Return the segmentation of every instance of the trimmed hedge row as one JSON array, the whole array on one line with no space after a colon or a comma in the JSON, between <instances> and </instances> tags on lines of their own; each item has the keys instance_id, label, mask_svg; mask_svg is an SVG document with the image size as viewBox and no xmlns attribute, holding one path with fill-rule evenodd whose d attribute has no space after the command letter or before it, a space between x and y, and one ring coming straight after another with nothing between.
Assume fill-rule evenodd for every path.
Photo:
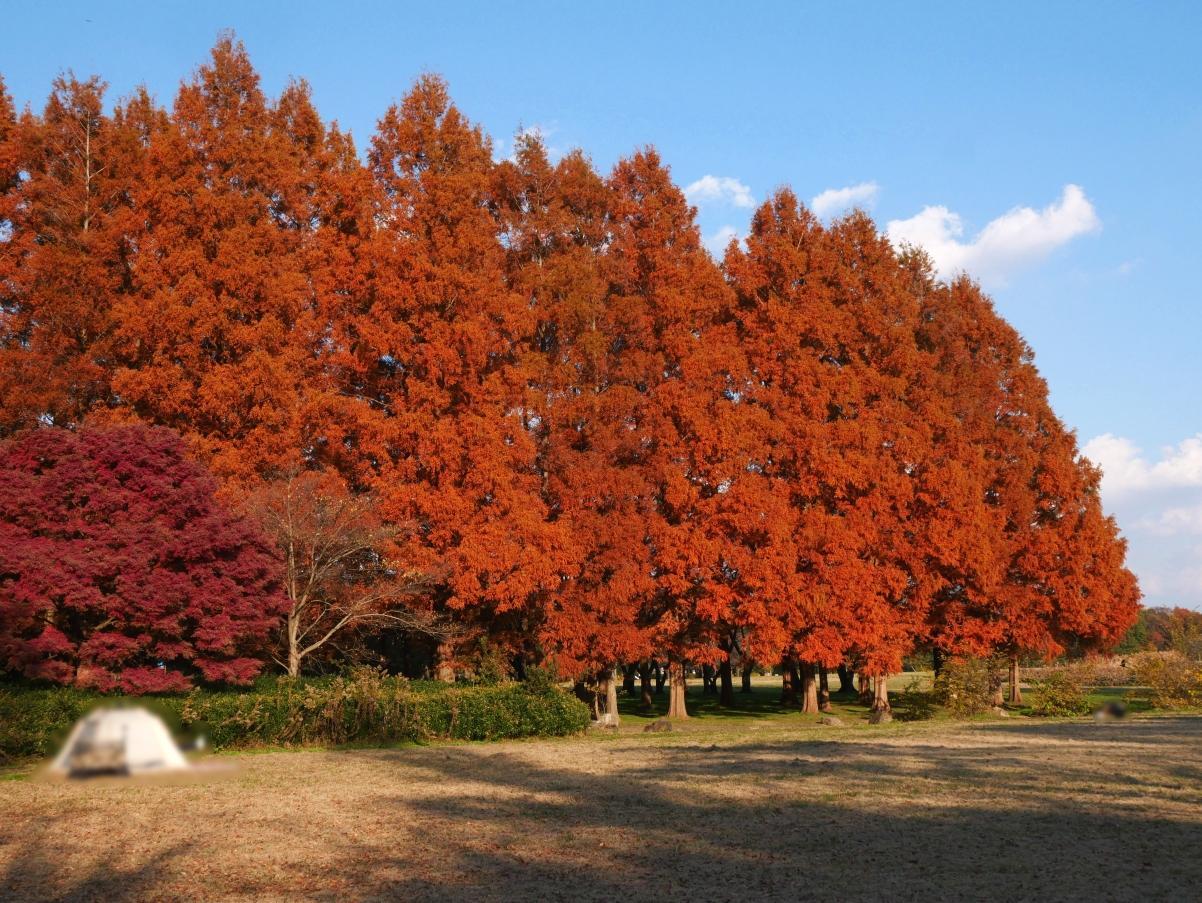
<instances>
[{"instance_id":1,"label":"trimmed hedge row","mask_svg":"<svg viewBox=\"0 0 1202 903\"><path fill-rule=\"evenodd\" d=\"M42 689L0 688L0 759L52 755L77 719L100 704L129 703L147 706L183 734L202 734L214 749L277 745L380 744L437 739L491 740L537 736L561 736L583 731L589 722L589 710L579 700L555 687L532 689L523 685L415 687L404 680L369 673L317 682L285 681L243 692L195 691L184 696L150 696L122 699L66 688Z\"/></svg>"}]
</instances>

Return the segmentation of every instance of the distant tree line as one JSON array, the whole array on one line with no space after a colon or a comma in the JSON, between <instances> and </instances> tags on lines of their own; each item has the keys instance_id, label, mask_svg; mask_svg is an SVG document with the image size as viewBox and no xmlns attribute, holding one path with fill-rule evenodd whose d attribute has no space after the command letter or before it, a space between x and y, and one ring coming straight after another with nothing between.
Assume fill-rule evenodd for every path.
<instances>
[{"instance_id":1,"label":"distant tree line","mask_svg":"<svg viewBox=\"0 0 1202 903\"><path fill-rule=\"evenodd\" d=\"M1115 649L1119 653L1133 653L1147 651L1173 651L1195 660L1202 659L1202 612L1178 607L1149 607L1141 608L1134 623Z\"/></svg>"},{"instance_id":2,"label":"distant tree line","mask_svg":"<svg viewBox=\"0 0 1202 903\"><path fill-rule=\"evenodd\" d=\"M17 112L0 85L0 434L8 437L5 490L0 548L0 654L8 671L76 683L129 683L129 669L177 671L187 680L248 677L244 644L269 660L261 617L271 619L275 658L291 672L341 656L386 658L448 674L488 658L516 674L547 664L611 697L615 667L649 674L652 661L670 676L672 715L685 715L684 669L702 668L729 701L733 665L779 667L803 708L813 711L830 668L875 679L874 707L888 710L885 680L907 654L1041 656L1113 646L1136 620L1139 594L1117 527L1099 505L1099 474L1053 411L1030 349L967 275L940 282L920 249L895 250L863 212L823 225L784 187L755 211L748 236L715 261L702 246L693 210L654 150L640 150L601 175L580 150L555 160L535 135L519 135L512 158L496 161L491 141L452 104L443 81L427 75L382 116L362 158L347 133L318 115L304 81L268 100L241 44L225 36L165 110L143 89L106 110L100 79L58 78L42 112ZM140 551L136 566L195 576L190 587L129 589L115 557L69 592L38 570L64 562L21 550L24 542L94 543L95 562L105 562L103 521L134 543L138 522L172 520L182 542L218 537L203 553ZM29 474L79 453L108 463L70 465L107 494L61 499ZM106 614L110 596L158 616ZM189 458L214 474L211 494ZM275 566L268 580L260 560L267 546Z\"/></svg>"}]
</instances>

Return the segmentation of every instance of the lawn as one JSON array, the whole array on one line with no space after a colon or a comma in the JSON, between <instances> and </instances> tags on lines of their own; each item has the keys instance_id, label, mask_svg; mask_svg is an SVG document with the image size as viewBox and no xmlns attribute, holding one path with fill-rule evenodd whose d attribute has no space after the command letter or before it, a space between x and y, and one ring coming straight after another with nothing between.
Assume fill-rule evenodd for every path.
<instances>
[{"instance_id":1,"label":"lawn","mask_svg":"<svg viewBox=\"0 0 1202 903\"><path fill-rule=\"evenodd\" d=\"M689 698L699 716L665 734L644 734L642 718L626 717L622 730L566 739L361 750L301 751L210 757L208 777L186 783L44 782L30 778L0 782L0 899L262 898L463 900L576 899L758 900L763 899L1184 899L1202 884L1202 717L1153 716L1108 723L1017 718L965 724L941 721L871 727L858 719L836 728L773 712L772 688L764 686L738 715L712 716L698 691Z\"/></svg>"}]
</instances>

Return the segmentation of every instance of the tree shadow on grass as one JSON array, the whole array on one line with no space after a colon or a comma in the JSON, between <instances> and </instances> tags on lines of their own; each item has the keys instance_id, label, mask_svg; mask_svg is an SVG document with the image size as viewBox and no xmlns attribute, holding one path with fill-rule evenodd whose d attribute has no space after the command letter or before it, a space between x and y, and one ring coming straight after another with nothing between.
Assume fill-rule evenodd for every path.
<instances>
[{"instance_id":1,"label":"tree shadow on grass","mask_svg":"<svg viewBox=\"0 0 1202 903\"><path fill-rule=\"evenodd\" d=\"M37 819L35 829L20 837L10 837L7 831L0 833L0 861L7 860L0 870L0 900L109 901L160 899L171 896L167 889L177 873L176 864L189 856L193 848L186 844L173 845L153 852L130 865L118 864L118 860L126 857L127 851L115 846L97 851L95 857L82 869L66 869L56 853L62 841L72 830L71 820L60 816Z\"/></svg>"},{"instance_id":2,"label":"tree shadow on grass","mask_svg":"<svg viewBox=\"0 0 1202 903\"><path fill-rule=\"evenodd\" d=\"M1088 746L1075 764L1040 760L1039 749L1006 742L1011 729L983 735L977 747L954 749L931 743L788 741L703 750L684 747L629 752L629 768L605 777L533 762L505 751L482 763L468 753L433 755L418 763L432 782L453 782L476 769L479 790L423 800L391 799L399 817L476 827L476 833L441 836L442 865L437 869L395 853L376 871L380 884L368 896L442 900L581 899L756 899L931 900L954 899L1185 899L1202 886L1202 824L1197 787L1178 793L1160 777L1124 782L1090 764ZM1196 743L1202 734L1196 722L1187 730L1171 724L1147 726L1136 741L1151 753L1162 744ZM1055 727L1059 736L1089 744L1104 737L1085 725L1043 725L1016 732ZM723 780L734 773L751 786L748 794L723 793ZM1157 787L1154 805L1140 798ZM973 786L987 798L974 805Z\"/></svg>"}]
</instances>

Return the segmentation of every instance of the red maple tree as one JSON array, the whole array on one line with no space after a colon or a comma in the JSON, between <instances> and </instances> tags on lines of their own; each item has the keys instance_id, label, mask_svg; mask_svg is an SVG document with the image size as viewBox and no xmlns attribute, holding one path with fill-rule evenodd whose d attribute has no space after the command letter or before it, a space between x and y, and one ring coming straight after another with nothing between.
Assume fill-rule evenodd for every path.
<instances>
[{"instance_id":1,"label":"red maple tree","mask_svg":"<svg viewBox=\"0 0 1202 903\"><path fill-rule=\"evenodd\" d=\"M0 663L12 673L62 684L136 693L187 690L198 681L241 684L250 682L262 669L265 646L287 604L281 592L279 559L266 539L247 521L230 513L216 501L217 483L204 468L187 458L179 436L164 428L133 426L70 431L59 428L36 428L0 445Z\"/></svg>"}]
</instances>

